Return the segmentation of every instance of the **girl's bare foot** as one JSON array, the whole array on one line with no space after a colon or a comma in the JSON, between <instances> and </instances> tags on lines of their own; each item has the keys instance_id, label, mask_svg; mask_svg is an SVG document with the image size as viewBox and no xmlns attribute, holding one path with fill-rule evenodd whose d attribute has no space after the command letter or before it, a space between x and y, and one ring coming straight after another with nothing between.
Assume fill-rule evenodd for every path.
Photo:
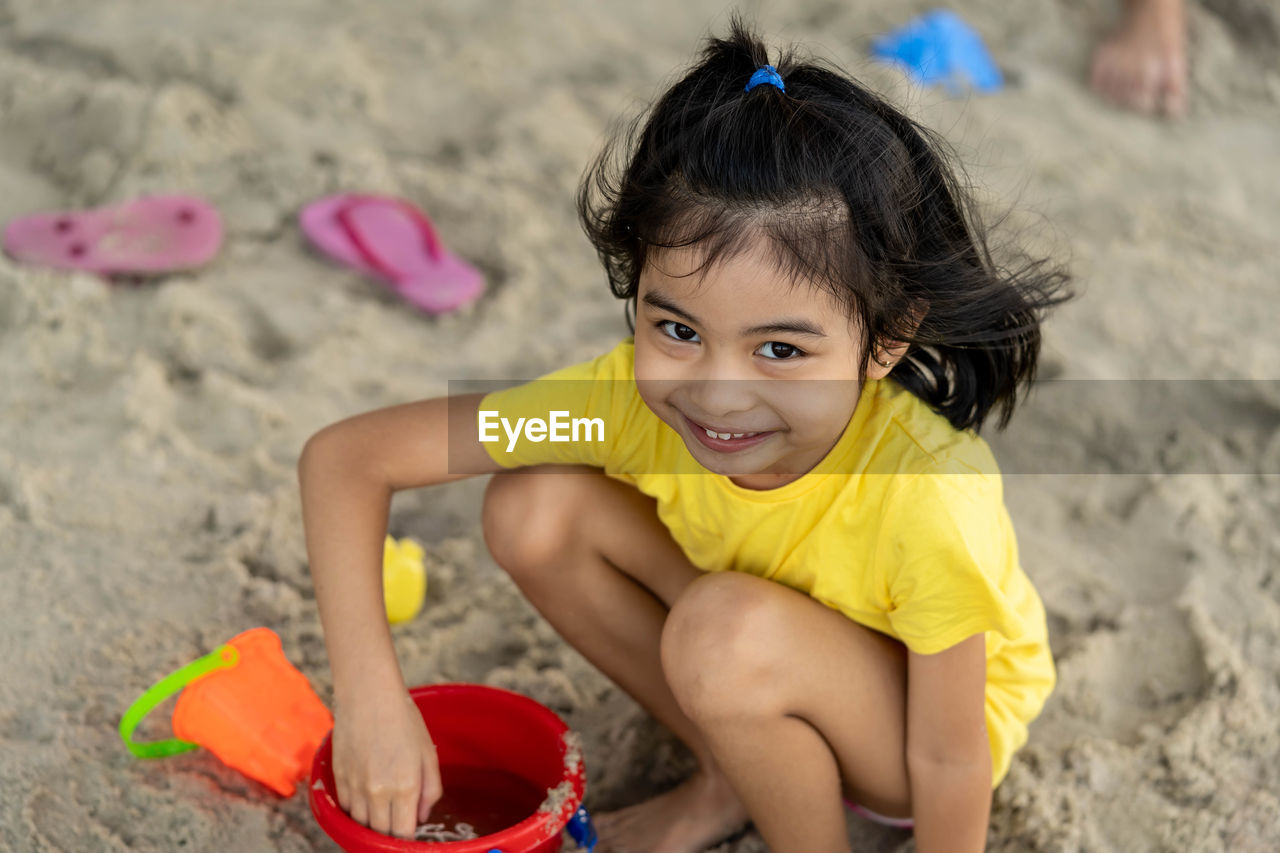
<instances>
[{"instance_id":1,"label":"girl's bare foot","mask_svg":"<svg viewBox=\"0 0 1280 853\"><path fill-rule=\"evenodd\" d=\"M1187 73L1185 51L1185 15L1182 0L1127 0L1125 20L1097 49L1093 58L1090 86L1115 104L1146 113L1160 112L1172 116L1183 116L1186 106Z\"/></svg>"},{"instance_id":2,"label":"girl's bare foot","mask_svg":"<svg viewBox=\"0 0 1280 853\"><path fill-rule=\"evenodd\" d=\"M640 804L598 816L595 821L600 841L600 853L700 853L747 824L748 817L745 807L723 777L712 777L700 771L676 788Z\"/></svg>"}]
</instances>

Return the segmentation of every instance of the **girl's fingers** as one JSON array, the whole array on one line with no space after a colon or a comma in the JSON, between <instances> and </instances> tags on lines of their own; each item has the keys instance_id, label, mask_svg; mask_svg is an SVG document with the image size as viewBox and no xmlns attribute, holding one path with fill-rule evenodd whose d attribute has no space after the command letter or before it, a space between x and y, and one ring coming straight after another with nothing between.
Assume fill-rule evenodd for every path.
<instances>
[{"instance_id":1,"label":"girl's fingers","mask_svg":"<svg viewBox=\"0 0 1280 853\"><path fill-rule=\"evenodd\" d=\"M416 834L418 809L416 807L421 799L416 791L408 794L401 794L391 801L390 808L391 834L401 838L411 838Z\"/></svg>"},{"instance_id":2,"label":"girl's fingers","mask_svg":"<svg viewBox=\"0 0 1280 853\"><path fill-rule=\"evenodd\" d=\"M417 823L424 824L431 815L431 806L435 806L435 799L429 799L426 793L426 786L424 785L421 792L417 797Z\"/></svg>"},{"instance_id":3,"label":"girl's fingers","mask_svg":"<svg viewBox=\"0 0 1280 853\"><path fill-rule=\"evenodd\" d=\"M351 803L348 812L352 819L358 823L367 826L369 825L369 807L368 802L362 797L356 796L351 799Z\"/></svg>"},{"instance_id":4,"label":"girl's fingers","mask_svg":"<svg viewBox=\"0 0 1280 853\"><path fill-rule=\"evenodd\" d=\"M369 808L369 827L374 830L385 835L390 833L391 829L392 805L392 800L384 794L379 793L373 795Z\"/></svg>"},{"instance_id":5,"label":"girl's fingers","mask_svg":"<svg viewBox=\"0 0 1280 853\"><path fill-rule=\"evenodd\" d=\"M422 778L417 808L419 823L426 823L432 809L441 796L442 792L438 767L433 754L423 755Z\"/></svg>"}]
</instances>

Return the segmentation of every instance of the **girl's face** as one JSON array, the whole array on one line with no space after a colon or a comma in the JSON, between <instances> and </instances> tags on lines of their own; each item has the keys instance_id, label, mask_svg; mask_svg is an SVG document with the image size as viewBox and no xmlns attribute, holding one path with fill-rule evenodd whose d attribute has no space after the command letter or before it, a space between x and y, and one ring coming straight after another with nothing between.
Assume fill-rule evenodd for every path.
<instances>
[{"instance_id":1,"label":"girl's face","mask_svg":"<svg viewBox=\"0 0 1280 853\"><path fill-rule=\"evenodd\" d=\"M702 256L695 247L663 251L647 263L639 280L635 340L635 372L639 393L652 411L680 435L699 464L749 489L770 489L789 483L814 467L835 445L853 415L864 378L882 378L890 369L872 360L864 377L859 371L864 342L856 322L829 293L807 284L793 284L761 249L744 252L697 273Z\"/></svg>"}]
</instances>

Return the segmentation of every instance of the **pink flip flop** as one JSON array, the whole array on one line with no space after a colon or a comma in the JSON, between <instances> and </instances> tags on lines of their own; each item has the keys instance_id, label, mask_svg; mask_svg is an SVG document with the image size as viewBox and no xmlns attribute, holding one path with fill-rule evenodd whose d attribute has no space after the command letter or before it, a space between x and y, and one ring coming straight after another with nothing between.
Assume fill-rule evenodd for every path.
<instances>
[{"instance_id":1,"label":"pink flip flop","mask_svg":"<svg viewBox=\"0 0 1280 853\"><path fill-rule=\"evenodd\" d=\"M216 209L200 198L185 195L147 196L123 204L86 210L35 214L15 219L5 227L2 242L4 251L19 262L63 269L88 271L103 274L142 274L171 272L200 266L210 260L220 247L223 234L221 219Z\"/></svg>"},{"instance_id":2,"label":"pink flip flop","mask_svg":"<svg viewBox=\"0 0 1280 853\"><path fill-rule=\"evenodd\" d=\"M474 301L484 291L484 279L479 271L446 249L428 218L408 201L384 196L342 194L321 199L306 206L300 214L300 225L304 233L322 252L349 266L385 281L406 301L431 314L445 313Z\"/></svg>"}]
</instances>

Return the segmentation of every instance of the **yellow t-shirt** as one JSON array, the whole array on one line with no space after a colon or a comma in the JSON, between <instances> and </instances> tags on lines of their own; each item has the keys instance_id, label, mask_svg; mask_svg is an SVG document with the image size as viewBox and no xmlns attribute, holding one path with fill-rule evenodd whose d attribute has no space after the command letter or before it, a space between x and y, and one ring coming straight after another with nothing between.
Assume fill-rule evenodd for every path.
<instances>
[{"instance_id":1,"label":"yellow t-shirt","mask_svg":"<svg viewBox=\"0 0 1280 853\"><path fill-rule=\"evenodd\" d=\"M958 431L917 397L888 380L868 382L841 439L813 471L772 490L749 490L700 466L677 433L651 412L634 387L634 343L629 339L598 359L560 370L534 382L490 394L483 399L481 428L491 457L506 468L554 463L591 465L655 498L659 517L693 564L706 571L742 571L785 584L924 655L939 652L977 633L985 631L987 660L986 718L993 759L993 786L1005 776L1013 753L1027 741L1027 725L1039 712L1056 682L1042 602L1019 564L1014 532L1004 504L1000 474L986 442L971 432ZM513 426L518 418L541 418L548 426L528 438ZM574 418L599 419L595 425L571 424ZM512 433L499 426L498 417L507 418Z\"/></svg>"}]
</instances>

